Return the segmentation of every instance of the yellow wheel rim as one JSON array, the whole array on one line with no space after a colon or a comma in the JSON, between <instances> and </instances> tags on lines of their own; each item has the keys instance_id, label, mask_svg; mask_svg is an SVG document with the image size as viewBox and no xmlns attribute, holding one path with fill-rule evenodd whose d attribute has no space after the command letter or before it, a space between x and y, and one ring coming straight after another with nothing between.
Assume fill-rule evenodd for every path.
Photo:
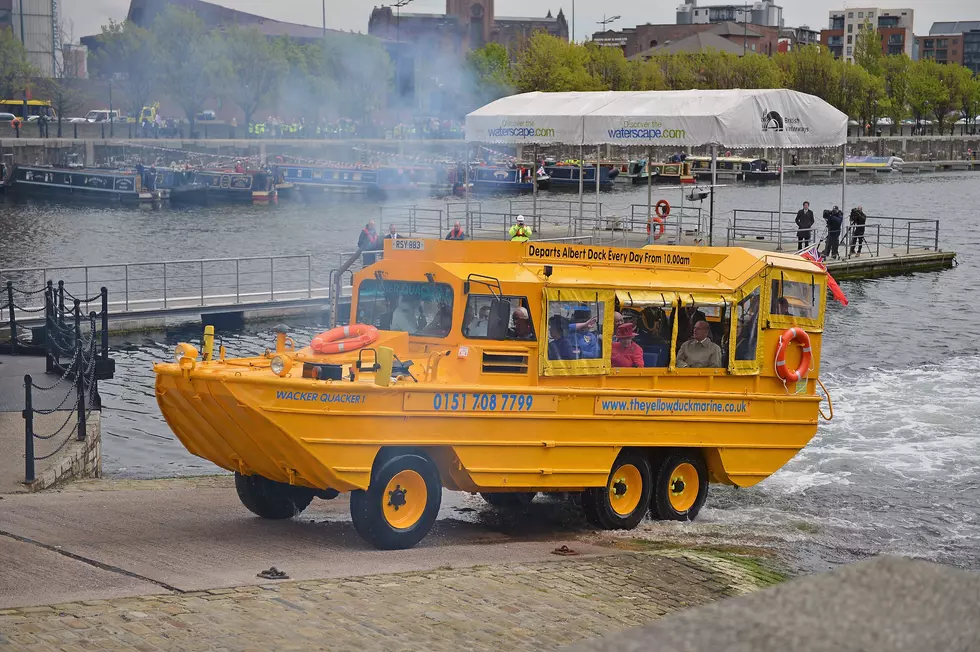
<instances>
[{"instance_id":1,"label":"yellow wheel rim","mask_svg":"<svg viewBox=\"0 0 980 652\"><path fill-rule=\"evenodd\" d=\"M387 523L392 527L398 529L410 528L418 522L425 510L427 502L427 489L425 481L420 474L413 470L404 470L393 476L387 485L381 498L384 517Z\"/></svg>"},{"instance_id":2,"label":"yellow wheel rim","mask_svg":"<svg viewBox=\"0 0 980 652\"><path fill-rule=\"evenodd\" d=\"M699 488L699 480L698 473L694 466L689 463L682 463L671 472L669 483L669 498L672 508L676 511L682 513L692 508L698 498Z\"/></svg>"},{"instance_id":3,"label":"yellow wheel rim","mask_svg":"<svg viewBox=\"0 0 980 652\"><path fill-rule=\"evenodd\" d=\"M641 472L633 464L624 464L616 469L612 475L608 486L609 502L614 513L623 517L631 515L639 504L643 490L643 482Z\"/></svg>"}]
</instances>

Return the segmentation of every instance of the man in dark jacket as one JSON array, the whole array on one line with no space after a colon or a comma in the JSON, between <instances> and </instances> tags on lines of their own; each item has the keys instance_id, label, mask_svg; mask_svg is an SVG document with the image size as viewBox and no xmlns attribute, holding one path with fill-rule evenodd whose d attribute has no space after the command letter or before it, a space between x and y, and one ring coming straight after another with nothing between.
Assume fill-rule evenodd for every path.
<instances>
[{"instance_id":1,"label":"man in dark jacket","mask_svg":"<svg viewBox=\"0 0 980 652\"><path fill-rule=\"evenodd\" d=\"M851 227L850 254L860 256L863 246L866 242L865 237L865 226L867 217L863 210L863 206L858 206L850 212L849 220ZM857 249L855 254L855 246Z\"/></svg>"},{"instance_id":2,"label":"man in dark jacket","mask_svg":"<svg viewBox=\"0 0 980 652\"><path fill-rule=\"evenodd\" d=\"M798 249L801 250L810 245L812 237L812 229L815 219L812 211L809 207L809 202L803 202L803 208L796 215L795 222L798 227Z\"/></svg>"},{"instance_id":3,"label":"man in dark jacket","mask_svg":"<svg viewBox=\"0 0 980 652\"><path fill-rule=\"evenodd\" d=\"M827 235L825 248L823 254L824 258L839 259L839 251L838 253L840 234L843 222L843 213L837 205L831 211L824 210L824 218L827 224Z\"/></svg>"}]
</instances>

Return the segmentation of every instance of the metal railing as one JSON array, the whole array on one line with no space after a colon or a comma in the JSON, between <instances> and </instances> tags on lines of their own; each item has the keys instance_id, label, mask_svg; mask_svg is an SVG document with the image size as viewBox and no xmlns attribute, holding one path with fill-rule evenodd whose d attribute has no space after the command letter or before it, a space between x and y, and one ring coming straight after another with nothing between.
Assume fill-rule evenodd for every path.
<instances>
[{"instance_id":1,"label":"metal railing","mask_svg":"<svg viewBox=\"0 0 980 652\"><path fill-rule=\"evenodd\" d=\"M531 219L535 229L540 232L542 221L549 221L556 224L563 223L568 224L568 236L575 236L579 234L575 228L578 223L580 214L580 204L578 200L534 199L521 198L509 200L509 213L514 216L522 214ZM581 221L592 221L603 215L603 204L584 199L581 203Z\"/></svg>"},{"instance_id":2,"label":"metal railing","mask_svg":"<svg viewBox=\"0 0 980 652\"><path fill-rule=\"evenodd\" d=\"M43 285L51 278L59 277L72 287L84 287L85 297L89 296L90 288L104 286L113 297L111 304L115 312L129 312L319 298L326 298L328 291L327 278L330 266L326 256L316 257L310 254L292 255L159 261L152 262L8 269L0 269L0 282L10 281L18 285L29 286ZM33 304L22 306L25 312L35 311L42 305L40 296L35 296Z\"/></svg>"}]
</instances>

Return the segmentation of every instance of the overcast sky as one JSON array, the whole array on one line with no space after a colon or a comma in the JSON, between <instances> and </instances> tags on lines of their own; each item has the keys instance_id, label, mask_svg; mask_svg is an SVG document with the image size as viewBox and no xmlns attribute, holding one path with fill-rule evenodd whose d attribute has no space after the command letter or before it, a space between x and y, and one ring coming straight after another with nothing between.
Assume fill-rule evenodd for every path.
<instances>
[{"instance_id":1,"label":"overcast sky","mask_svg":"<svg viewBox=\"0 0 980 652\"><path fill-rule=\"evenodd\" d=\"M915 10L914 30L918 35L926 34L934 21L953 20L980 20L980 3L975 0L901 0L897 2L878 1L804 0L782 0L786 26L808 25L815 29L827 28L828 10L846 7L909 7ZM675 23L675 9L683 0L576 0L575 31L579 41L599 28L596 22L617 14L623 16L610 27L627 27L642 23L671 24ZM322 24L322 0L216 0L217 4L286 21L315 25ZM61 10L72 23L75 38L96 33L108 19L123 20L128 9L129 0L61 0ZM326 0L327 22L330 28L365 32L374 0ZM496 14L503 16L545 15L549 9L555 14L563 7L571 23L573 0L496 0ZM445 0L415 0L406 10L414 12L441 13L445 11ZM724 0L699 0L699 5L724 4Z\"/></svg>"}]
</instances>

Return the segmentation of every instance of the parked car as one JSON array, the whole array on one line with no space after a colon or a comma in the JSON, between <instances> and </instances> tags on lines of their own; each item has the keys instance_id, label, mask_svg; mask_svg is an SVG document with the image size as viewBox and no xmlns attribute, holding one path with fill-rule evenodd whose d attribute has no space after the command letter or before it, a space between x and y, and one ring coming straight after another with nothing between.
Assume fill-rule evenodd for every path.
<instances>
[{"instance_id":1,"label":"parked car","mask_svg":"<svg viewBox=\"0 0 980 652\"><path fill-rule=\"evenodd\" d=\"M200 121L212 121L217 119L215 111L211 110L204 110L195 115L195 120Z\"/></svg>"},{"instance_id":2,"label":"parked car","mask_svg":"<svg viewBox=\"0 0 980 652\"><path fill-rule=\"evenodd\" d=\"M0 122L8 122L8 123L16 118L15 114L3 112L5 113L0 113Z\"/></svg>"},{"instance_id":3,"label":"parked car","mask_svg":"<svg viewBox=\"0 0 980 652\"><path fill-rule=\"evenodd\" d=\"M65 120L70 124L76 124L87 123L90 121L86 118L82 117L72 117Z\"/></svg>"}]
</instances>

